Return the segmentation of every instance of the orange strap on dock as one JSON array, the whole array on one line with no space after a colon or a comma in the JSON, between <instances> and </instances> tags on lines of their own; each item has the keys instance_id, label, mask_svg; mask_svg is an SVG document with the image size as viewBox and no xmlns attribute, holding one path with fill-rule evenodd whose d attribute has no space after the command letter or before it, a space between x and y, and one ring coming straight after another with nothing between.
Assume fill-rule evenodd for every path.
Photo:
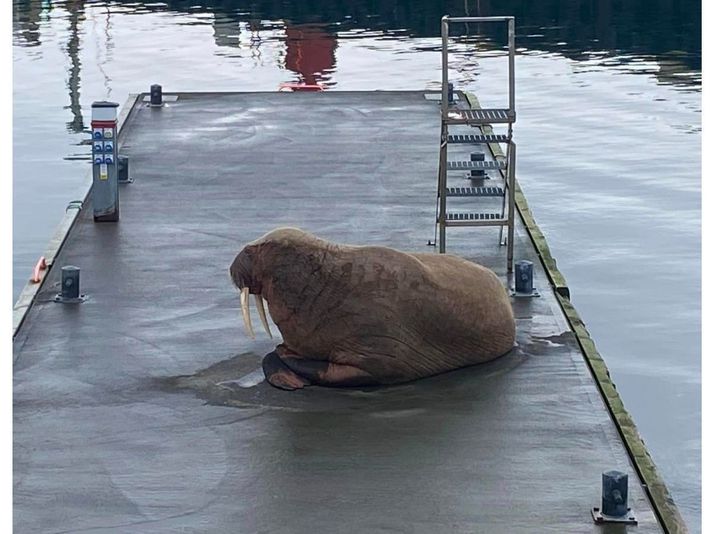
<instances>
[{"instance_id":1,"label":"orange strap on dock","mask_svg":"<svg viewBox=\"0 0 713 534\"><path fill-rule=\"evenodd\" d=\"M46 261L44 256L41 256L33 269L33 273L30 279L31 283L38 283L41 279L40 272L45 270L47 267Z\"/></svg>"}]
</instances>

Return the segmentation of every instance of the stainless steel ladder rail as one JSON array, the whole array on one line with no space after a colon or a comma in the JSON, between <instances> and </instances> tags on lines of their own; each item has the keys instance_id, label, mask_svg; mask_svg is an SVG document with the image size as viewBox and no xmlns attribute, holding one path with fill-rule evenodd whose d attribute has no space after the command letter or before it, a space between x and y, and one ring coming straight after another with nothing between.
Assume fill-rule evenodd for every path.
<instances>
[{"instance_id":1,"label":"stainless steel ladder rail","mask_svg":"<svg viewBox=\"0 0 713 534\"><path fill-rule=\"evenodd\" d=\"M515 79L514 70L515 40L514 16L476 17L450 17L446 15L441 20L442 46L441 128L441 132L438 177L437 219L436 223L439 229L439 253L446 253L446 227L451 226L500 226L502 243L502 227L507 225L507 267L510 274L513 266L515 167L516 146L512 139L512 126L516 119L515 106ZM456 109L450 107L449 92L448 57L449 23L480 23L482 22L506 22L508 27L508 109L478 109L458 110L454 116L448 115ZM485 134L483 127L488 127L493 123L507 124L507 136L493 136L506 143L505 166L505 189L502 194L507 194L507 203L504 195L500 218L495 218L487 214L447 214L446 203L449 189L447 189L449 125L461 124L480 127L481 136L452 136L461 138L470 137L481 143L487 144L489 136ZM504 217L504 211L507 204L507 217ZM501 168L496 165L488 168ZM456 161L453 166L458 166ZM485 163L481 167L486 168Z\"/></svg>"}]
</instances>

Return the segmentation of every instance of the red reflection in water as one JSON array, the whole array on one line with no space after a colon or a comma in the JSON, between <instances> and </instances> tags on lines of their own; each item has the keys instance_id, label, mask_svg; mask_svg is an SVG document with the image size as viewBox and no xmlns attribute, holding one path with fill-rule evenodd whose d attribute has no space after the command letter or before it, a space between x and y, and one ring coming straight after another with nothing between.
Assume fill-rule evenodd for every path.
<instances>
[{"instance_id":1,"label":"red reflection in water","mask_svg":"<svg viewBox=\"0 0 713 534\"><path fill-rule=\"evenodd\" d=\"M285 64L288 69L298 74L300 82L309 85L316 85L328 80L336 65L335 51L337 47L336 37L317 25L294 25L286 27L286 60Z\"/></svg>"}]
</instances>

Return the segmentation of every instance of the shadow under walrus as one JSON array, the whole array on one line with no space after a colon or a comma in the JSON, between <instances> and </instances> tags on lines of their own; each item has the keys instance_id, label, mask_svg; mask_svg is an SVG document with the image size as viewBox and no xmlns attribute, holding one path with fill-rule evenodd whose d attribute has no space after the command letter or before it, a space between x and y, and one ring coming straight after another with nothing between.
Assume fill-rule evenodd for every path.
<instances>
[{"instance_id":1,"label":"shadow under walrus","mask_svg":"<svg viewBox=\"0 0 713 534\"><path fill-rule=\"evenodd\" d=\"M523 334L518 336L516 346L506 354L492 361L409 382L387 386L347 387L335 388L316 386L288 392L275 388L265 381L261 365L264 355L247 352L227 358L189 375L176 376L159 379L159 388L173 392L191 392L210 404L240 407L259 407L312 412L365 411L376 417L383 417L413 414L433 408L459 410L472 403L497 401L504 391L517 382L517 370L534 357L551 357L553 351L569 350L563 337L572 336L565 334L540 338Z\"/></svg>"}]
</instances>

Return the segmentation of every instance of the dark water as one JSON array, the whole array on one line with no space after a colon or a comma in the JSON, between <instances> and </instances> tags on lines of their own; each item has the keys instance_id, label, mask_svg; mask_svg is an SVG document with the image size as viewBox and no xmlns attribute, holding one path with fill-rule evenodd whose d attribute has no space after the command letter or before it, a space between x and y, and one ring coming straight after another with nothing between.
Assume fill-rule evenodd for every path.
<instances>
[{"instance_id":1,"label":"dark water","mask_svg":"<svg viewBox=\"0 0 713 534\"><path fill-rule=\"evenodd\" d=\"M439 20L441 16L511 14L517 16L518 177L572 291L573 300L608 363L619 390L692 531L700 531L700 356L700 282L701 22L699 2L667 0L470 1L460 2L395 1L273 2L106 2L29 0L13 3L14 83L14 294L16 298L88 169L89 148L85 143L91 101L105 99L120 101L158 81L167 90L275 90L282 81L320 82L332 90L415 89L439 87ZM456 41L451 74L458 87L476 92L487 105L497 105L504 90L503 32L485 25L470 25Z\"/></svg>"}]
</instances>

